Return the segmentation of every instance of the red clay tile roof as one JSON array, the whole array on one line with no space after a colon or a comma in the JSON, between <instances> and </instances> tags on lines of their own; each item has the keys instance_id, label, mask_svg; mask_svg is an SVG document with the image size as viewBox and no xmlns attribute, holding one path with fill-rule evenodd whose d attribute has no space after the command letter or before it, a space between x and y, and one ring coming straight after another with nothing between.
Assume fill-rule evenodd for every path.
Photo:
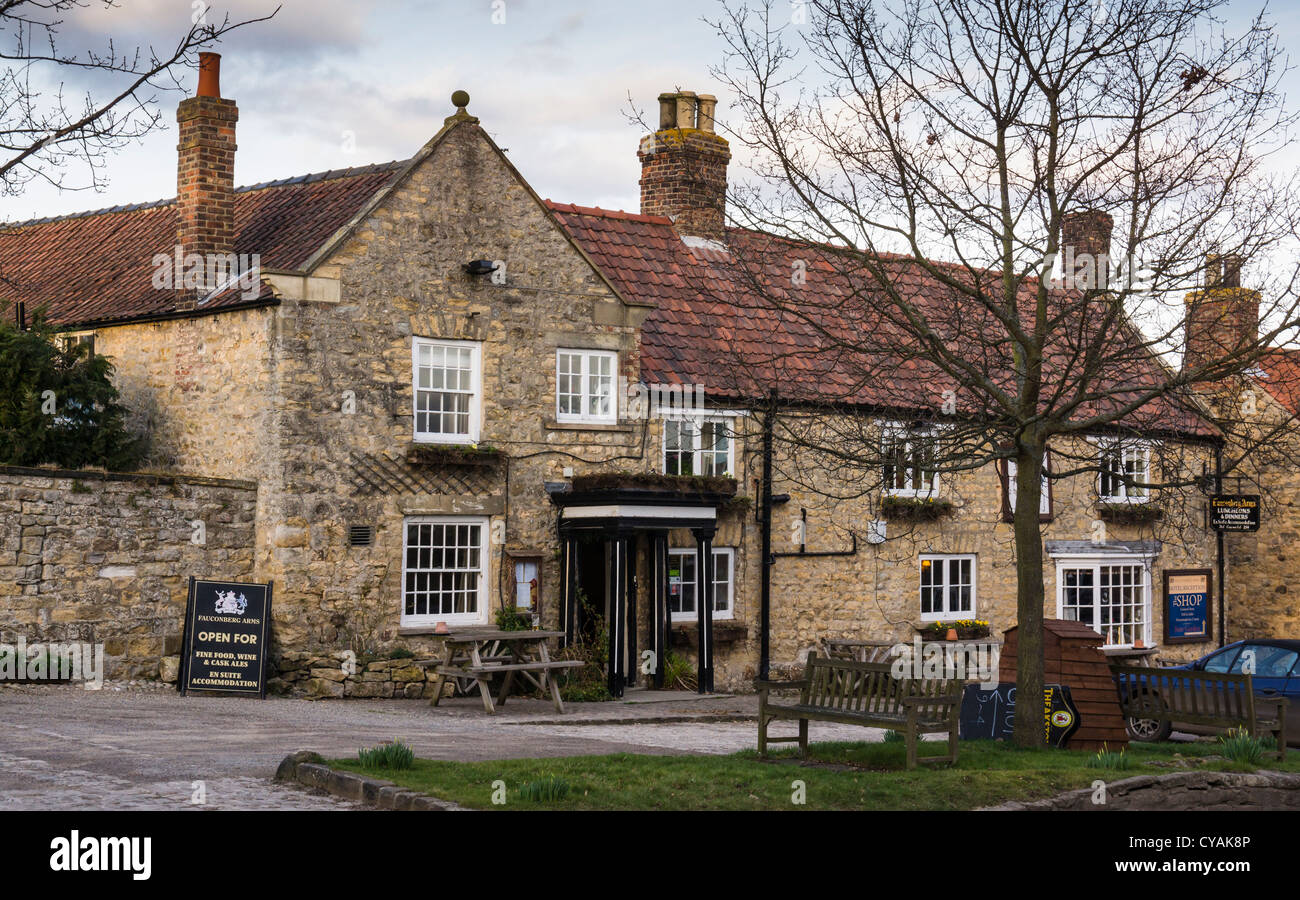
<instances>
[{"instance_id":1,"label":"red clay tile roof","mask_svg":"<svg viewBox=\"0 0 1300 900\"><path fill-rule=\"evenodd\" d=\"M703 384L707 397L744 403L761 398L775 385L786 400L845 403L921 412L938 409L945 388L956 388L958 382L929 363L921 351L896 355L861 352L872 341L881 348L906 345L903 330L884 313L866 285L875 283L860 264L823 245L800 244L740 229L729 229L726 250L681 240L667 218L547 202L559 220L606 275L630 299L655 305L642 327L642 378L646 383ZM960 295L902 257L886 257L881 260L895 289L926 309L932 324L971 340L948 341L967 348L968 360L1007 389L1011 386L1008 344L986 341ZM1157 360L1143 348L1135 331L1119 339L1108 363L1108 392L1119 392L1079 407L1076 420L1117 406L1129 393L1164 381ZM1140 431L1209 436L1219 433L1187 400L1162 396L1120 424ZM1065 336L1048 361L1049 377L1068 385L1090 335ZM807 269L803 286L791 288L791 259L802 259ZM1036 284L1023 288L1031 309ZM974 412L997 416L996 408Z\"/></svg>"},{"instance_id":2,"label":"red clay tile roof","mask_svg":"<svg viewBox=\"0 0 1300 900\"><path fill-rule=\"evenodd\" d=\"M1258 379L1261 385L1293 416L1300 416L1300 350L1278 348L1270 351L1260 358L1259 367L1263 372Z\"/></svg>"},{"instance_id":3,"label":"red clay tile roof","mask_svg":"<svg viewBox=\"0 0 1300 900\"><path fill-rule=\"evenodd\" d=\"M0 227L0 302L24 300L29 317L44 307L48 321L63 326L98 324L169 315L179 310L174 292L153 288L153 256L173 253L176 240L174 199ZM237 189L235 204L235 254L259 254L262 270L296 270L406 164L394 162L296 177ZM246 303L237 289L205 303L204 310L216 310ZM257 301L270 300L269 290L263 290Z\"/></svg>"}]
</instances>

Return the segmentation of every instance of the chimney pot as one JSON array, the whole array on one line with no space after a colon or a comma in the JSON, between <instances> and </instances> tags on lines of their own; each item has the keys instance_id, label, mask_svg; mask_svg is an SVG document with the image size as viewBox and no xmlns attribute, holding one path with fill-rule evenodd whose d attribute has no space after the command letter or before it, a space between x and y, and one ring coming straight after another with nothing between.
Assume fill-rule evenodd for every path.
<instances>
[{"instance_id":1,"label":"chimney pot","mask_svg":"<svg viewBox=\"0 0 1300 900\"><path fill-rule=\"evenodd\" d=\"M1204 268L1205 284L1205 288L1216 288L1222 286L1222 259L1218 254L1212 253L1206 255Z\"/></svg>"},{"instance_id":2,"label":"chimney pot","mask_svg":"<svg viewBox=\"0 0 1300 900\"><path fill-rule=\"evenodd\" d=\"M664 93L659 95L660 113L658 130L662 130L676 126L677 116L676 109L677 97L676 93Z\"/></svg>"},{"instance_id":3,"label":"chimney pot","mask_svg":"<svg viewBox=\"0 0 1300 900\"><path fill-rule=\"evenodd\" d=\"M676 104L676 127L683 129L694 129L696 125L696 96L694 92L685 91L677 93Z\"/></svg>"},{"instance_id":4,"label":"chimney pot","mask_svg":"<svg viewBox=\"0 0 1300 900\"><path fill-rule=\"evenodd\" d=\"M1240 255L1230 254L1223 256L1222 261L1223 269L1222 286L1226 288L1239 288L1241 284L1241 270L1244 262Z\"/></svg>"},{"instance_id":5,"label":"chimney pot","mask_svg":"<svg viewBox=\"0 0 1300 900\"><path fill-rule=\"evenodd\" d=\"M199 81L196 96L220 98L220 54L213 52L200 52L199 57Z\"/></svg>"},{"instance_id":6,"label":"chimney pot","mask_svg":"<svg viewBox=\"0 0 1300 900\"><path fill-rule=\"evenodd\" d=\"M701 94L697 97L698 103L697 125L700 129L710 133L716 133L714 115L717 102L717 98L713 95Z\"/></svg>"}]
</instances>

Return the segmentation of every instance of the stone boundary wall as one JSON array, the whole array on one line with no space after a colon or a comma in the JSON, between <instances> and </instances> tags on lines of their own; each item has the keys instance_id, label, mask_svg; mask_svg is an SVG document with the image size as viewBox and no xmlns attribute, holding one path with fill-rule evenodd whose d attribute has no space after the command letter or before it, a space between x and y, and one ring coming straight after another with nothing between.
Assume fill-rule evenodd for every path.
<instances>
[{"instance_id":1,"label":"stone boundary wall","mask_svg":"<svg viewBox=\"0 0 1300 900\"><path fill-rule=\"evenodd\" d=\"M268 693L319 699L352 697L363 698L404 699L432 698L436 676L432 666L426 668L415 665L413 658L381 659L365 663L346 651L321 652L299 651L285 651L271 662L276 672L267 681Z\"/></svg>"},{"instance_id":2,"label":"stone boundary wall","mask_svg":"<svg viewBox=\"0 0 1300 900\"><path fill-rule=\"evenodd\" d=\"M157 678L163 658L179 654L189 577L247 579L253 572L257 483L161 473L112 473L103 471L0 466L0 641L103 643L107 678ZM203 524L201 537L194 522Z\"/></svg>"}]
</instances>

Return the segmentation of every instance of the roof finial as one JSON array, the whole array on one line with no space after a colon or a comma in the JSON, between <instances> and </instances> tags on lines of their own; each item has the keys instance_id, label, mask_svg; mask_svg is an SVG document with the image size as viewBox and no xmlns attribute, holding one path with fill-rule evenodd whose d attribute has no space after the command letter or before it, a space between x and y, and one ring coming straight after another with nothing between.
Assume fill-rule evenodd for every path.
<instances>
[{"instance_id":1,"label":"roof finial","mask_svg":"<svg viewBox=\"0 0 1300 900\"><path fill-rule=\"evenodd\" d=\"M455 122L465 121L472 123L477 123L478 119L467 112L466 108L470 100L468 92L461 90L457 90L451 96L451 101L457 108L455 113L444 120L444 124L449 125Z\"/></svg>"}]
</instances>

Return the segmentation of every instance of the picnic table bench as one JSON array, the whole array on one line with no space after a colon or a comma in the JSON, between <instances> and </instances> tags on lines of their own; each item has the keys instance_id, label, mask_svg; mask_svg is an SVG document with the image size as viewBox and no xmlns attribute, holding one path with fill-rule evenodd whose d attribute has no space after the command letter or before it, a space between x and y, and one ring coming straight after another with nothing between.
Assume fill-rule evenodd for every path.
<instances>
[{"instance_id":1,"label":"picnic table bench","mask_svg":"<svg viewBox=\"0 0 1300 900\"><path fill-rule=\"evenodd\" d=\"M564 712L554 671L584 666L581 660L551 660L547 640L564 636L560 631L511 631L485 630L450 634L445 637L442 658L415 661L418 666L433 667L437 676L430 705L437 707L442 696L444 684L453 678L470 691L477 686L487 713L495 713L497 706L504 705L517 677L527 681L544 693L549 691L557 712ZM492 679L503 673L504 677L493 700Z\"/></svg>"},{"instance_id":2,"label":"picnic table bench","mask_svg":"<svg viewBox=\"0 0 1300 900\"><path fill-rule=\"evenodd\" d=\"M900 730L906 742L907 769L914 769L919 762L957 761L959 716L963 686L961 680L893 678L891 664L824 658L810 652L803 680L782 682L755 681L759 696L758 747L760 759L766 757L767 743L798 742L804 759L808 753L808 723L812 720ZM917 755L918 736L924 733L948 733L948 754L924 758ZM768 724L777 718L799 721L799 737L768 737ZM772 690L800 688L797 703L774 703L768 696Z\"/></svg>"},{"instance_id":3,"label":"picnic table bench","mask_svg":"<svg viewBox=\"0 0 1300 900\"><path fill-rule=\"evenodd\" d=\"M825 656L835 659L855 660L861 662L886 662L891 660L891 650L898 642L874 640L846 639L831 639L827 638L822 640L823 649L826 651Z\"/></svg>"},{"instance_id":4,"label":"picnic table bench","mask_svg":"<svg viewBox=\"0 0 1300 900\"><path fill-rule=\"evenodd\" d=\"M1273 753L1279 761L1284 761L1286 752L1286 699L1261 697L1255 694L1252 675L1241 673L1217 673L1186 669L1165 669L1111 663L1110 670L1120 698L1121 708L1131 734L1140 740L1144 737L1142 723L1184 723L1225 728L1242 727L1254 736L1271 735L1277 739L1277 750ZM1149 740L1154 731L1144 735Z\"/></svg>"}]
</instances>

